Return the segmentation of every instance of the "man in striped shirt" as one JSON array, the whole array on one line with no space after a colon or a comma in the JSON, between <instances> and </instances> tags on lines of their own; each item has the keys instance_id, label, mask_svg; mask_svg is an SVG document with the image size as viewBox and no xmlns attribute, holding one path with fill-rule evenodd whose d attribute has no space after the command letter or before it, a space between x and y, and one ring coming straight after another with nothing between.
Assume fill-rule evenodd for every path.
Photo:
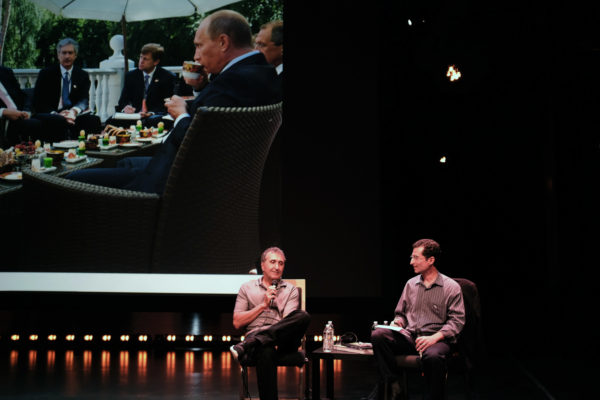
<instances>
[{"instance_id":1,"label":"man in striped shirt","mask_svg":"<svg viewBox=\"0 0 600 400\"><path fill-rule=\"evenodd\" d=\"M458 283L438 271L436 265L441 253L439 244L432 239L422 239L414 243L410 263L417 275L407 282L395 310L395 317L391 325L403 329L397 330L379 328L374 330L371 335L374 354L380 375L380 382L377 388L382 388L385 381L389 382L392 393L391 399L398 399L406 389L400 386L399 372L395 359L395 355L420 354L423 370L427 383L427 399L442 399L445 387L446 359L465 323L465 312L461 289ZM383 398L383 390L376 390L371 394L370 399Z\"/></svg>"}]
</instances>

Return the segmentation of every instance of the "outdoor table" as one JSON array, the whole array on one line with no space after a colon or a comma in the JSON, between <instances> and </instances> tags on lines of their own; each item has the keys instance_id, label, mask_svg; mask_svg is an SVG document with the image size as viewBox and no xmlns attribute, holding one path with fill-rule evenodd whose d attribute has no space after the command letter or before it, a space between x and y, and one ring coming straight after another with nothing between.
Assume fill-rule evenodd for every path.
<instances>
[{"instance_id":1,"label":"outdoor table","mask_svg":"<svg viewBox=\"0 0 600 400\"><path fill-rule=\"evenodd\" d=\"M58 176L63 176L73 171L86 168L94 167L99 165L104 161L101 159L88 156L85 160L75 163L67 163L66 161L62 161L55 171L49 172L47 174ZM10 182L0 181L0 197L8 193L20 190L22 187L22 182ZM21 168L25 171L31 172L31 167L28 165Z\"/></svg>"},{"instance_id":2,"label":"outdoor table","mask_svg":"<svg viewBox=\"0 0 600 400\"><path fill-rule=\"evenodd\" d=\"M104 160L101 167L104 168L110 168L115 167L118 161L124 158L134 156L152 156L162 143L154 142L146 142L138 147L125 147L119 146L109 150L86 150L87 155Z\"/></svg>"}]
</instances>

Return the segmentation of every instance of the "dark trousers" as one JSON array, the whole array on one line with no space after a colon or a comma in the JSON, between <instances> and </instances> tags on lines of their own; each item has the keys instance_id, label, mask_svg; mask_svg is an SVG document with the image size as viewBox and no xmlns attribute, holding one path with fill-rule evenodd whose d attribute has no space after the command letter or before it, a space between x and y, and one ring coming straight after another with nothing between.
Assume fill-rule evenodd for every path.
<instances>
[{"instance_id":1,"label":"dark trousers","mask_svg":"<svg viewBox=\"0 0 600 400\"><path fill-rule=\"evenodd\" d=\"M77 170L72 172L65 177L68 179L103 186L115 188L124 188L147 166L150 161L151 157L127 157L117 162L116 168L92 168Z\"/></svg>"},{"instance_id":2,"label":"dark trousers","mask_svg":"<svg viewBox=\"0 0 600 400\"><path fill-rule=\"evenodd\" d=\"M397 365L395 358L396 355L404 355L419 354L416 350L413 338L391 330L379 328L371 332L371 339L374 354L381 380L380 383L387 381L397 381L400 373L400 369ZM451 349L450 344L445 341L441 341L426 349L423 353L421 359L423 371L426 382L426 399L444 399L445 383L447 366L446 361Z\"/></svg>"},{"instance_id":3,"label":"dark trousers","mask_svg":"<svg viewBox=\"0 0 600 400\"><path fill-rule=\"evenodd\" d=\"M285 353L295 352L301 344L302 337L303 337L310 321L310 315L306 312L302 310L295 310L280 321L266 329L255 333L249 333L244 342L252 345L253 351L250 359L256 363L257 379L260 400L274 400L278 399L277 377L277 365L276 361L279 355Z\"/></svg>"},{"instance_id":4,"label":"dark trousers","mask_svg":"<svg viewBox=\"0 0 600 400\"><path fill-rule=\"evenodd\" d=\"M42 125L40 121L35 119L31 119L8 121L8 128L5 135L4 134L0 141L0 148L9 147L22 142L39 140L44 142L44 133L42 130ZM5 119L0 119L1 131L3 131L6 121Z\"/></svg>"},{"instance_id":5,"label":"dark trousers","mask_svg":"<svg viewBox=\"0 0 600 400\"><path fill-rule=\"evenodd\" d=\"M42 126L41 131L42 136L40 140L51 143L61 141L67 139L77 139L81 130L84 130L86 134L99 134L102 130L102 125L99 117L92 114L84 114L77 117L74 125L69 124L66 119L61 114L43 113L32 115L32 119L40 120Z\"/></svg>"}]
</instances>

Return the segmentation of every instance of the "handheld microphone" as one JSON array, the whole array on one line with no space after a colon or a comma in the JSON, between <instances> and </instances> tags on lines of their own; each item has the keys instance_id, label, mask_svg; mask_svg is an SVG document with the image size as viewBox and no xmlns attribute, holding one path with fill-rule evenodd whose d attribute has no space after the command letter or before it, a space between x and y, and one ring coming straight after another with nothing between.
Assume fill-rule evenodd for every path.
<instances>
[{"instance_id":1,"label":"handheld microphone","mask_svg":"<svg viewBox=\"0 0 600 400\"><path fill-rule=\"evenodd\" d=\"M280 281L277 279L276 279L272 281L272 286L276 287L275 288L276 291L279 284ZM275 298L273 296L270 301L270 307L273 308L274 306L274 302Z\"/></svg>"}]
</instances>

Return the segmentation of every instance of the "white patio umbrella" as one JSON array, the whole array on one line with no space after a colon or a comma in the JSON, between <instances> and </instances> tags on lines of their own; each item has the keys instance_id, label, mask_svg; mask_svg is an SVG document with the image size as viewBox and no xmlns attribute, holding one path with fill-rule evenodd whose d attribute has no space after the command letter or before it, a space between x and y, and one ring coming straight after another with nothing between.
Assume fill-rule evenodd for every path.
<instances>
[{"instance_id":1,"label":"white patio umbrella","mask_svg":"<svg viewBox=\"0 0 600 400\"><path fill-rule=\"evenodd\" d=\"M103 20L110 21L121 21L122 25L124 41L126 41L126 22L140 21L175 17L188 16L198 13L203 14L210 11L241 0L30 0L34 3L56 14L66 18ZM127 71L127 57L125 53L125 68Z\"/></svg>"}]
</instances>

